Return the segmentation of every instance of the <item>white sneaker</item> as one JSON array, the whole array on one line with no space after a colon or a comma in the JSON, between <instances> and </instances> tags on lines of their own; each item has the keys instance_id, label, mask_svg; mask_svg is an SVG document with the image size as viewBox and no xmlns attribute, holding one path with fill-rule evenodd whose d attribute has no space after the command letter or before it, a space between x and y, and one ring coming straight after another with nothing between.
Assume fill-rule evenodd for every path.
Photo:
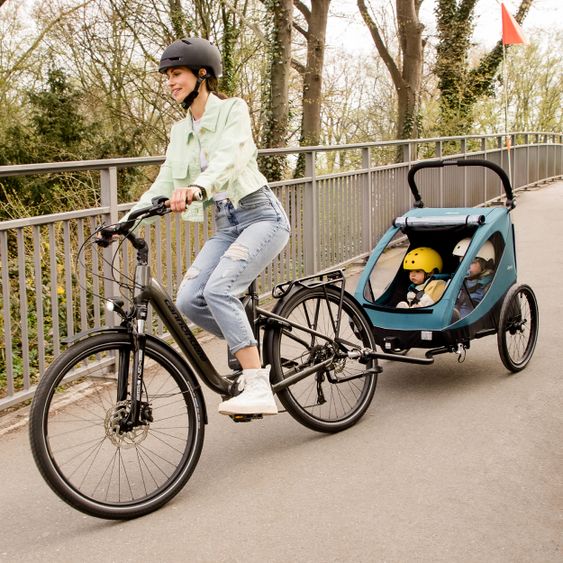
<instances>
[{"instance_id":1,"label":"white sneaker","mask_svg":"<svg viewBox=\"0 0 563 563\"><path fill-rule=\"evenodd\" d=\"M270 385L269 380L270 365L265 368L243 370L242 376L237 380L239 385L244 384L243 390L239 395L221 403L218 409L219 413L228 415L237 414L252 414L275 415L278 411Z\"/></svg>"}]
</instances>

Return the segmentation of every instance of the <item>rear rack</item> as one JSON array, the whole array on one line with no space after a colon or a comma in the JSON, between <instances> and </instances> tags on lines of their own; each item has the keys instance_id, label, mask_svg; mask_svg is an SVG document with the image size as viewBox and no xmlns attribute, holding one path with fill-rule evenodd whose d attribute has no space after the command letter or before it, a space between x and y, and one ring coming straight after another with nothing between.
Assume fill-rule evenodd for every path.
<instances>
[{"instance_id":1,"label":"rear rack","mask_svg":"<svg viewBox=\"0 0 563 563\"><path fill-rule=\"evenodd\" d=\"M344 268L323 273L316 274L285 282L276 285L272 290L272 296L277 299L285 296L291 291L293 287L298 285L313 288L329 284L342 283L342 290L345 284Z\"/></svg>"}]
</instances>

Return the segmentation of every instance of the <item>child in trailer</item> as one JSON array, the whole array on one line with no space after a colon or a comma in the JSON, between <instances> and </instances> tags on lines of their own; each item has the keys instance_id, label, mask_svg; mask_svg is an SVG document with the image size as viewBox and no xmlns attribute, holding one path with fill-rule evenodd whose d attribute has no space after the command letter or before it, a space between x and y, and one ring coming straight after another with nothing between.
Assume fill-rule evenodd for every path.
<instances>
[{"instance_id":1,"label":"child in trailer","mask_svg":"<svg viewBox=\"0 0 563 563\"><path fill-rule=\"evenodd\" d=\"M459 314L460 318L465 316L471 312L483 299L489 288L494 276L494 271L495 253L493 245L490 241L486 241L479 250L470 265L455 305L455 309ZM461 239L454 249L453 255L459 257L460 261L464 256L471 242L471 238Z\"/></svg>"},{"instance_id":2,"label":"child in trailer","mask_svg":"<svg viewBox=\"0 0 563 563\"><path fill-rule=\"evenodd\" d=\"M431 248L427 247L419 247L409 252L405 257L403 263L403 268L409 272L409 279L411 283L408 289L406 301L402 301L397 304L397 308L415 308L431 306L441 298L446 288L446 283L444 280L434 279L433 276L441 272L443 265L442 260L438 252Z\"/></svg>"}]
</instances>

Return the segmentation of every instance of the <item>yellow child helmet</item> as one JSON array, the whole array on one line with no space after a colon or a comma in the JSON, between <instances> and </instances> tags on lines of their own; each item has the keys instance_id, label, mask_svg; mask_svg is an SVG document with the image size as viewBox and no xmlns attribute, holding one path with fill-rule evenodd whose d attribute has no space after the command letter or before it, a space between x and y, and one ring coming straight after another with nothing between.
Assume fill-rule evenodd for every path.
<instances>
[{"instance_id":1,"label":"yellow child helmet","mask_svg":"<svg viewBox=\"0 0 563 563\"><path fill-rule=\"evenodd\" d=\"M427 247L419 247L407 253L404 259L403 266L404 270L423 270L426 274L440 273L443 266L442 260L439 254L434 249Z\"/></svg>"}]
</instances>

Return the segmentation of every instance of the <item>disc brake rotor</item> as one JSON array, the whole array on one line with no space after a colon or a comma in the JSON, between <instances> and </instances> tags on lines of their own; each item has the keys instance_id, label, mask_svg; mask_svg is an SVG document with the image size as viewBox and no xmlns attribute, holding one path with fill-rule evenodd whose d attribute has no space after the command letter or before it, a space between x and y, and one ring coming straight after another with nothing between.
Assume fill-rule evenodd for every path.
<instances>
[{"instance_id":1,"label":"disc brake rotor","mask_svg":"<svg viewBox=\"0 0 563 563\"><path fill-rule=\"evenodd\" d=\"M143 423L133 428L127 430L123 430L122 423L126 420L129 413L130 405L130 401L121 401L107 411L104 422L105 431L106 435L115 446L127 449L134 447L146 438L150 427L148 423Z\"/></svg>"}]
</instances>

